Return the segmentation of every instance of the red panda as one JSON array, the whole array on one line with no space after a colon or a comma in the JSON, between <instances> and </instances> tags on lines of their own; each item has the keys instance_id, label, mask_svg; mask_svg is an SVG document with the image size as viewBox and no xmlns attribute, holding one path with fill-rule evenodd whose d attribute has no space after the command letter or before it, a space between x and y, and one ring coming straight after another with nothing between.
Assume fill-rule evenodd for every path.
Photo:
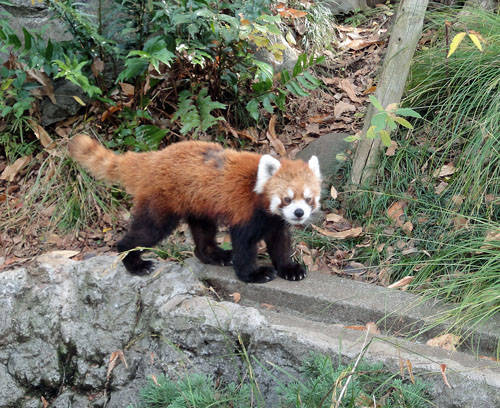
<instances>
[{"instance_id":1,"label":"red panda","mask_svg":"<svg viewBox=\"0 0 500 408\"><path fill-rule=\"evenodd\" d=\"M129 152L117 155L86 135L80 133L70 141L69 152L72 157L97 178L122 184L133 197L132 219L127 234L116 244L119 252L128 251L122 262L130 273L141 275L149 273L152 267L152 262L141 259L140 251L131 251L138 246L151 247L170 234L181 219L185 219L190 227L195 245L195 254L203 264L233 265L239 279L246 282L262 283L274 279L276 275L289 280L302 280L306 274L304 267L291 261L291 239L287 224L303 224L319 206L321 177L318 160L314 155L307 163L301 160L276 159L268 155L224 149L219 144L197 141L186 141L173 144L160 151L141 153ZM233 251L224 250L217 245L215 239L218 223L229 224ZM257 244L261 239L265 241L273 266L256 266Z\"/></svg>"}]
</instances>

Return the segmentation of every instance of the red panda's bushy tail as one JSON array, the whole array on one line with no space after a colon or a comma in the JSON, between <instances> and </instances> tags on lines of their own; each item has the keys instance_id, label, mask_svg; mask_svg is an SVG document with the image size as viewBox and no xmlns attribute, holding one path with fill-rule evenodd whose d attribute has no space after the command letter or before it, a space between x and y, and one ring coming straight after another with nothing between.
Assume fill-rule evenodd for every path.
<instances>
[{"instance_id":1,"label":"red panda's bushy tail","mask_svg":"<svg viewBox=\"0 0 500 408\"><path fill-rule=\"evenodd\" d=\"M68 148L71 157L79 163L95 177L98 179L114 182L121 182L120 171L121 156L107 149L98 142L92 139L88 136L84 134L79 134L71 139Z\"/></svg>"}]
</instances>

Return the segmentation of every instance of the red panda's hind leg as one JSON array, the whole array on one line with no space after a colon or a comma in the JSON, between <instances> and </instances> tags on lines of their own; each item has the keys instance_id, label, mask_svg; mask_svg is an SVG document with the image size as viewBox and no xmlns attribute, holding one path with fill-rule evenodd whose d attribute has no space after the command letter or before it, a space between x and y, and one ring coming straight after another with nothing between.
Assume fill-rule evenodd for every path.
<instances>
[{"instance_id":1,"label":"red panda's hind leg","mask_svg":"<svg viewBox=\"0 0 500 408\"><path fill-rule=\"evenodd\" d=\"M195 256L202 262L206 264L221 265L227 266L232 264L232 251L223 249L218 246L215 240L217 230L217 226L216 222L208 218L189 216L187 220L191 230L195 244Z\"/></svg>"},{"instance_id":2,"label":"red panda's hind leg","mask_svg":"<svg viewBox=\"0 0 500 408\"><path fill-rule=\"evenodd\" d=\"M141 259L141 250L132 250L137 247L152 247L172 232L176 227L179 221L179 217L171 214L155 214L148 206L144 206L135 210L131 224L127 233L117 244L117 248L120 253L129 251L123 259L123 264L130 273L138 275L148 275L152 270L154 262Z\"/></svg>"}]
</instances>

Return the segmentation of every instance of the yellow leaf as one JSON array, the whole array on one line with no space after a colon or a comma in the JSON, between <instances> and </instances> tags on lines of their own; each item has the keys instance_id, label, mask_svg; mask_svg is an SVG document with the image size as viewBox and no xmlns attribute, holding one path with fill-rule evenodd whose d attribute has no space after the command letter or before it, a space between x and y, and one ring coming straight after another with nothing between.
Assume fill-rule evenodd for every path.
<instances>
[{"instance_id":1,"label":"yellow leaf","mask_svg":"<svg viewBox=\"0 0 500 408\"><path fill-rule=\"evenodd\" d=\"M397 122L403 126L408 129L413 129L413 125L405 119L401 117L395 116L392 118Z\"/></svg>"},{"instance_id":2,"label":"yellow leaf","mask_svg":"<svg viewBox=\"0 0 500 408\"><path fill-rule=\"evenodd\" d=\"M285 37L288 43L292 45L296 45L296 41L293 35L290 31L288 31Z\"/></svg>"},{"instance_id":3,"label":"yellow leaf","mask_svg":"<svg viewBox=\"0 0 500 408\"><path fill-rule=\"evenodd\" d=\"M461 32L457 34L456 34L452 41L450 45L449 54L448 52L447 58L448 58L455 52L457 48L464 38L466 34L466 32Z\"/></svg>"},{"instance_id":4,"label":"yellow leaf","mask_svg":"<svg viewBox=\"0 0 500 408\"><path fill-rule=\"evenodd\" d=\"M86 106L85 102L82 101L82 99L75 95L73 95L73 97L76 101L77 102L82 106Z\"/></svg>"},{"instance_id":5,"label":"yellow leaf","mask_svg":"<svg viewBox=\"0 0 500 408\"><path fill-rule=\"evenodd\" d=\"M336 199L338 195L338 193L334 186L332 185L331 187L330 194L333 199Z\"/></svg>"},{"instance_id":6,"label":"yellow leaf","mask_svg":"<svg viewBox=\"0 0 500 408\"><path fill-rule=\"evenodd\" d=\"M468 35L476 47L481 51L482 51L482 48L481 43L477 35L469 32Z\"/></svg>"}]
</instances>

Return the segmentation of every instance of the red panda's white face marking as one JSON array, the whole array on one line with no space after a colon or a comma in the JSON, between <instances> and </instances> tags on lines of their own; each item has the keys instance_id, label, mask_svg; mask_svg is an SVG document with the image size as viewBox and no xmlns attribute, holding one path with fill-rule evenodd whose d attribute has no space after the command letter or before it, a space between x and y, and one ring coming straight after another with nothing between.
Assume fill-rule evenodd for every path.
<instances>
[{"instance_id":1,"label":"red panda's white face marking","mask_svg":"<svg viewBox=\"0 0 500 408\"><path fill-rule=\"evenodd\" d=\"M307 221L311 214L319 208L320 189L321 177L317 158L314 156L306 163L300 160L292 160L282 159L281 162L269 155L265 155L261 157L258 168L256 184L254 188L255 193L266 195L269 200L269 211L282 217L291 224L301 224Z\"/></svg>"},{"instance_id":2,"label":"red panda's white face marking","mask_svg":"<svg viewBox=\"0 0 500 408\"><path fill-rule=\"evenodd\" d=\"M267 182L280 168L281 164L278 160L271 156L266 154L262 156L259 162L257 174L257 178L256 183L254 188L254 192L260 194L264 191L264 187Z\"/></svg>"}]
</instances>

